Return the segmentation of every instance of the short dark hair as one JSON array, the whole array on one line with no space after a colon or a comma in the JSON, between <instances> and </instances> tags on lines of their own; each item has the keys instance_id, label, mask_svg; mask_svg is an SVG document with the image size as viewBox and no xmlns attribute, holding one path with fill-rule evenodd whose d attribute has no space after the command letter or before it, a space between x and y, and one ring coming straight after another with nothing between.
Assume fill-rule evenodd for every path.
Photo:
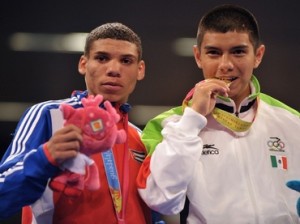
<instances>
[{"instance_id":1,"label":"short dark hair","mask_svg":"<svg viewBox=\"0 0 300 224\"><path fill-rule=\"evenodd\" d=\"M204 34L208 31L218 32L225 33L229 31L246 32L249 34L249 38L255 49L257 49L261 43L260 42L260 37L258 24L256 19L254 15L249 11L241 6L229 4L224 5L218 6L214 8L203 16L200 21L198 26L197 39L197 44L199 48L203 40Z\"/></svg>"},{"instance_id":2,"label":"short dark hair","mask_svg":"<svg viewBox=\"0 0 300 224\"><path fill-rule=\"evenodd\" d=\"M88 55L90 50L91 45L95 40L104 39L110 38L111 39L128 41L136 45L137 46L138 54L138 60L142 60L142 46L140 37L131 29L125 25L121 23L117 22L112 22L114 23L107 23L97 27L94 29L87 35L85 44L84 53L86 55Z\"/></svg>"}]
</instances>

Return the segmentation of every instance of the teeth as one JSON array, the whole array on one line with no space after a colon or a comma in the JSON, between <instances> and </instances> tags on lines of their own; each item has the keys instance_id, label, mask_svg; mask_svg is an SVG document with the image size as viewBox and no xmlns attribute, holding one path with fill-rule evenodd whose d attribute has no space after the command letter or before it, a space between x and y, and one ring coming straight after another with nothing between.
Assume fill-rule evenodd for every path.
<instances>
[{"instance_id":1,"label":"teeth","mask_svg":"<svg viewBox=\"0 0 300 224\"><path fill-rule=\"evenodd\" d=\"M223 79L222 81L226 82L228 84L229 82L230 84L232 80L228 79Z\"/></svg>"},{"instance_id":2,"label":"teeth","mask_svg":"<svg viewBox=\"0 0 300 224\"><path fill-rule=\"evenodd\" d=\"M216 79L218 79L224 81L227 85L229 88L230 86L233 80L234 82L235 78L236 77L225 77L227 78L223 77L220 77Z\"/></svg>"},{"instance_id":3,"label":"teeth","mask_svg":"<svg viewBox=\"0 0 300 224\"><path fill-rule=\"evenodd\" d=\"M233 78L218 78L218 79L223 81L227 83L228 84L232 82L233 80Z\"/></svg>"}]
</instances>

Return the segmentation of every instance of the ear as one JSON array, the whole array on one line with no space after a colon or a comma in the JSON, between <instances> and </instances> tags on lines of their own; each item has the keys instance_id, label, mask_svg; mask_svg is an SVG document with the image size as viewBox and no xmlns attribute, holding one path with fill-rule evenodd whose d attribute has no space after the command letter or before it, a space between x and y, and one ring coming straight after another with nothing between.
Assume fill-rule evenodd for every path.
<instances>
[{"instance_id":1,"label":"ear","mask_svg":"<svg viewBox=\"0 0 300 224\"><path fill-rule=\"evenodd\" d=\"M84 55L83 54L80 58L78 65L78 70L81 75L85 75L86 71L86 67L87 61L88 60L86 56Z\"/></svg>"},{"instance_id":2,"label":"ear","mask_svg":"<svg viewBox=\"0 0 300 224\"><path fill-rule=\"evenodd\" d=\"M201 53L199 47L196 45L194 45L193 48L194 57L197 65L200 69L202 68L201 61Z\"/></svg>"},{"instance_id":3,"label":"ear","mask_svg":"<svg viewBox=\"0 0 300 224\"><path fill-rule=\"evenodd\" d=\"M265 45L261 45L257 48L256 52L254 66L254 68L257 68L260 64L263 58L265 51Z\"/></svg>"},{"instance_id":4,"label":"ear","mask_svg":"<svg viewBox=\"0 0 300 224\"><path fill-rule=\"evenodd\" d=\"M137 80L139 81L143 79L144 79L145 75L145 63L142 59L138 64L138 73Z\"/></svg>"}]
</instances>

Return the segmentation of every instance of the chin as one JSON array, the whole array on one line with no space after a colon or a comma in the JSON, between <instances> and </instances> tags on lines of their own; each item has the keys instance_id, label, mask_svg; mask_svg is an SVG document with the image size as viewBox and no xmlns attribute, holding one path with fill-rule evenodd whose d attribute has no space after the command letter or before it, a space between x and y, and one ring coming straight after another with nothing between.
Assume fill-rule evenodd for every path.
<instances>
[{"instance_id":1,"label":"chin","mask_svg":"<svg viewBox=\"0 0 300 224\"><path fill-rule=\"evenodd\" d=\"M109 96L110 95L106 96L104 94L104 100L107 100L111 102L120 103L124 103L124 100L120 99L119 97Z\"/></svg>"}]
</instances>

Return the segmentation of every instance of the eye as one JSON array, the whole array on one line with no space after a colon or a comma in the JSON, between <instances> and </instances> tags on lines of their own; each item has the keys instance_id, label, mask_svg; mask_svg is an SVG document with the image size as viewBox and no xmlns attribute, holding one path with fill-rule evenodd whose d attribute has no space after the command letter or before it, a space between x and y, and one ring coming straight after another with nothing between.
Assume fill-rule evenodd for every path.
<instances>
[{"instance_id":1,"label":"eye","mask_svg":"<svg viewBox=\"0 0 300 224\"><path fill-rule=\"evenodd\" d=\"M237 56L242 56L246 54L247 52L248 51L244 48L236 48L232 50L232 54L233 54Z\"/></svg>"},{"instance_id":2,"label":"eye","mask_svg":"<svg viewBox=\"0 0 300 224\"><path fill-rule=\"evenodd\" d=\"M206 54L212 57L220 56L222 53L220 50L213 48L210 48L206 49Z\"/></svg>"},{"instance_id":3,"label":"eye","mask_svg":"<svg viewBox=\"0 0 300 224\"><path fill-rule=\"evenodd\" d=\"M133 63L133 59L129 57L125 57L121 59L122 64L132 64Z\"/></svg>"},{"instance_id":4,"label":"eye","mask_svg":"<svg viewBox=\"0 0 300 224\"><path fill-rule=\"evenodd\" d=\"M239 50L236 50L232 53L237 54L241 54L245 53L245 51L241 49L237 49Z\"/></svg>"},{"instance_id":5,"label":"eye","mask_svg":"<svg viewBox=\"0 0 300 224\"><path fill-rule=\"evenodd\" d=\"M95 59L100 62L105 62L109 60L109 57L106 55L101 55L103 54L99 55L97 55L96 54Z\"/></svg>"}]
</instances>

